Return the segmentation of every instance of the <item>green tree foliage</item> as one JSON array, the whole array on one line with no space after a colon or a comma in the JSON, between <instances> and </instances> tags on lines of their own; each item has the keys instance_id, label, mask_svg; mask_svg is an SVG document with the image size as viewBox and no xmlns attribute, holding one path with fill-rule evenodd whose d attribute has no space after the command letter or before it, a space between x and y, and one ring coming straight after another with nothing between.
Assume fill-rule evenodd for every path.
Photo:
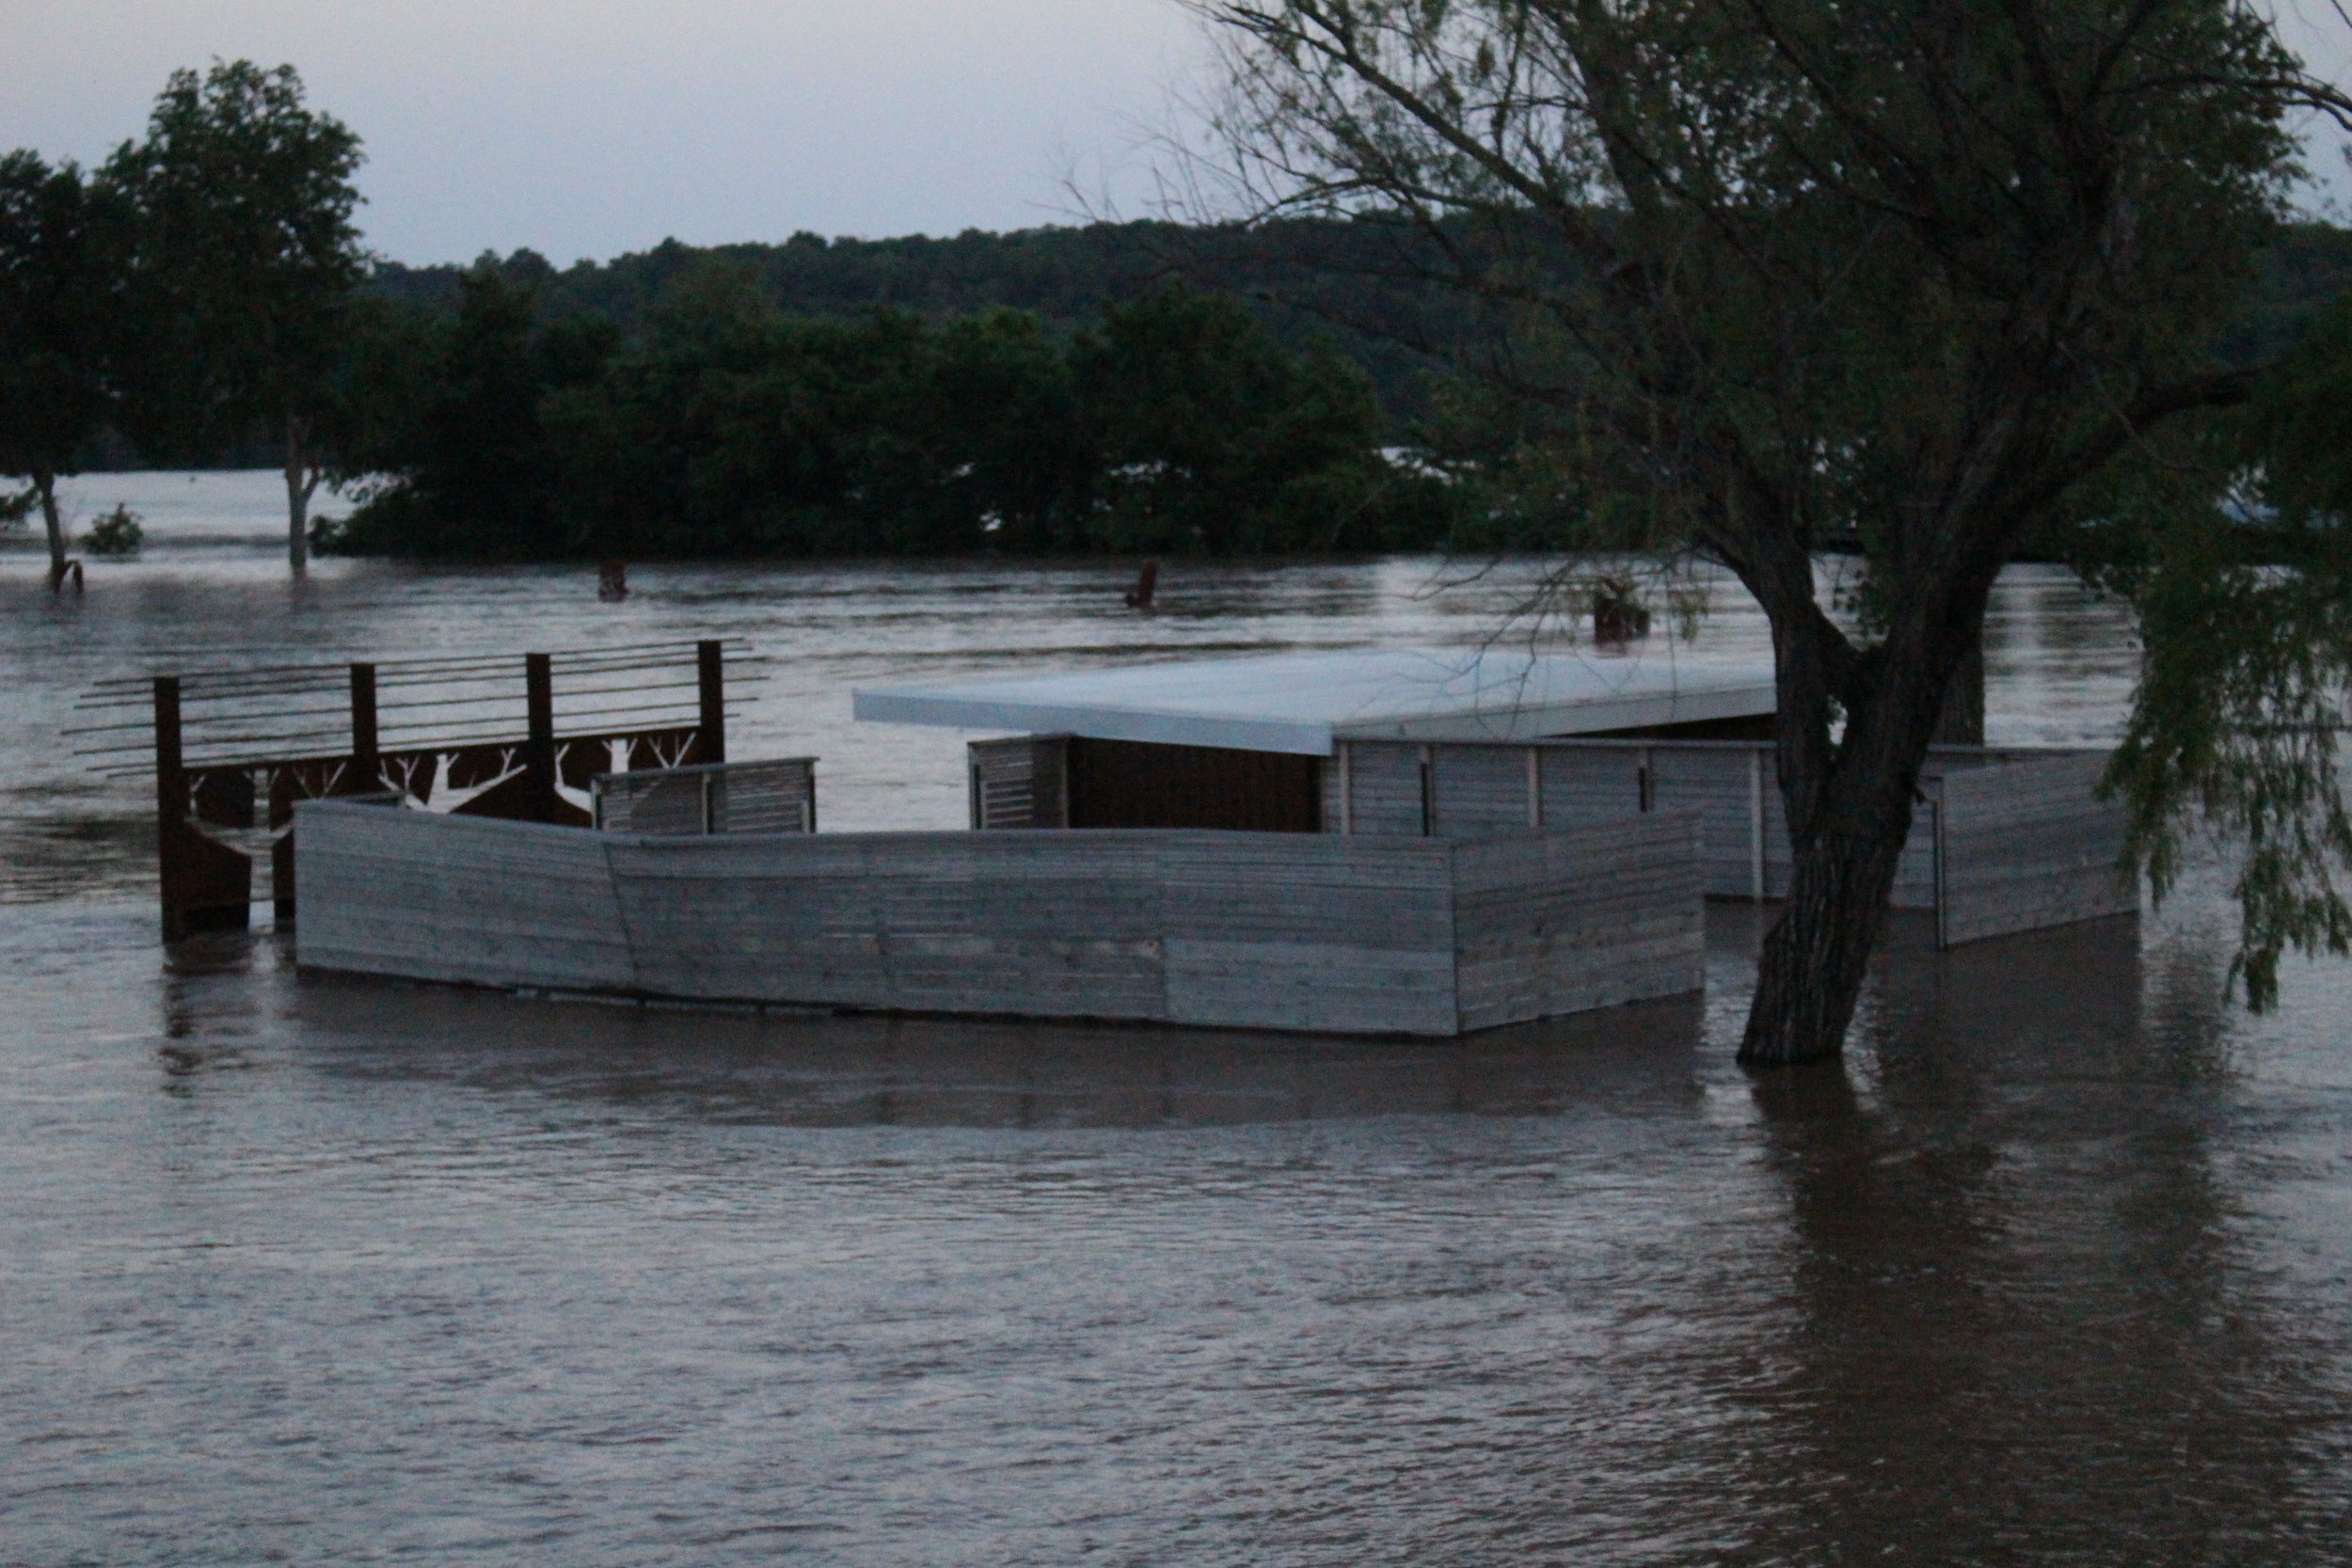
<instances>
[{"instance_id":1,"label":"green tree foliage","mask_svg":"<svg viewBox=\"0 0 2352 1568\"><path fill-rule=\"evenodd\" d=\"M138 281L146 354L132 413L142 444L156 451L197 451L266 428L282 454L289 506L289 558L297 572L307 561L306 512L328 460L321 438L335 417L332 385L338 358L350 335L350 300L367 267L352 215L359 199L351 179L362 160L358 138L339 120L306 107L300 78L290 65L268 70L241 60L174 73L154 104L145 138L119 148L104 175L135 203L139 217Z\"/></svg>"},{"instance_id":2,"label":"green tree foliage","mask_svg":"<svg viewBox=\"0 0 2352 1568\"><path fill-rule=\"evenodd\" d=\"M2167 472L2226 476L2238 486L2226 526L2215 527L2208 485L2188 485L2189 503L2142 507L2143 526L2109 545L2105 576L2130 594L2143 626L2144 671L2113 780L2133 811L2133 852L2160 896L2176 882L2196 839L2216 832L2245 850L2236 883L2246 940L2234 969L2256 1008L2276 999L2279 964L2285 951L2352 952L2352 914L2344 891L2352 868L2352 812L2346 812L2340 752L2352 677L2352 293L2315 326L2239 418L2198 449L2167 448L2160 455Z\"/></svg>"},{"instance_id":3,"label":"green tree foliage","mask_svg":"<svg viewBox=\"0 0 2352 1568\"><path fill-rule=\"evenodd\" d=\"M1467 402L1487 403L1507 431L1514 417L1495 394L1525 379L1513 358L1523 343L1446 285L1447 250L1390 213L1329 219L1303 215L1253 224L1136 221L993 233L866 240L799 234L783 243L695 247L672 240L649 250L557 267L528 248L488 261L516 283L532 286L546 316L596 318L632 336L671 282L715 261L739 270L785 315L850 317L886 307L942 322L1009 308L1038 318L1049 336L1067 337L1175 277L1245 302L1284 346L1303 352L1326 341L1372 377L1384 415L1384 441L1417 444L1436 439L1428 426L1446 422L1459 438ZM2352 230L2298 222L2265 239L2259 276L2216 348L2223 363L2267 363L2290 348L2312 314L2352 280ZM379 263L369 290L403 306L444 316L454 309L465 266Z\"/></svg>"},{"instance_id":4,"label":"green tree foliage","mask_svg":"<svg viewBox=\"0 0 2352 1568\"><path fill-rule=\"evenodd\" d=\"M1077 346L1075 372L1105 471L1100 488L1102 510L1089 531L1113 546L1135 552L1263 553L1337 547L1349 524L1370 509L1384 467L1373 451L1380 420L1367 377L1326 347L1296 355L1280 347L1255 316L1230 298L1175 284L1112 310Z\"/></svg>"},{"instance_id":5,"label":"green tree foliage","mask_svg":"<svg viewBox=\"0 0 2352 1568\"><path fill-rule=\"evenodd\" d=\"M57 477L77 471L77 455L114 413L114 372L124 339L124 256L128 231L122 209L108 189L87 180L72 164L52 167L29 150L0 157L0 473L26 479L45 521L53 592L67 573L67 537L54 491Z\"/></svg>"},{"instance_id":6,"label":"green tree foliage","mask_svg":"<svg viewBox=\"0 0 2352 1568\"><path fill-rule=\"evenodd\" d=\"M347 359L373 389L366 424L356 431L336 476L358 484L368 499L344 526L322 535L321 544L343 552L483 559L547 558L571 553L554 515L560 476L555 448L542 416L543 403L599 375L612 350L613 332L599 323L542 326L531 293L493 267L476 267L463 277L455 315L436 325L405 312L386 314L365 351Z\"/></svg>"},{"instance_id":7,"label":"green tree foliage","mask_svg":"<svg viewBox=\"0 0 2352 1568\"><path fill-rule=\"evenodd\" d=\"M1055 336L1032 314L1000 309L935 322L892 309L817 320L782 313L745 270L719 261L676 276L628 344L595 318L543 319L510 265L480 263L464 277L456 315L428 329L415 411L385 425L395 436L366 447L368 464L398 477L351 518L338 547L359 551L467 557L1058 553L1101 549L1203 553L1324 551L1434 544L1450 513L1445 485L1395 477L1374 446L1380 419L1363 374L1328 351L1292 352L1236 304L1179 287L1150 295L1073 339Z\"/></svg>"}]
</instances>

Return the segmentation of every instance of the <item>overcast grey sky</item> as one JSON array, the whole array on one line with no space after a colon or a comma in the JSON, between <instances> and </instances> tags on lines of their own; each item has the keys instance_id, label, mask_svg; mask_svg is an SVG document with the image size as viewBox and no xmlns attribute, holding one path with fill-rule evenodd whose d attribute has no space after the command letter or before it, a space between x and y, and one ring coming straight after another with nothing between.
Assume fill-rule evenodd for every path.
<instances>
[{"instance_id":1,"label":"overcast grey sky","mask_svg":"<svg viewBox=\"0 0 2352 1568\"><path fill-rule=\"evenodd\" d=\"M866 236L1029 227L1073 217L1067 176L1135 211L1148 206L1150 151L1137 148L1137 129L1167 122L1166 95L1193 78L1202 52L1195 23L1163 0L0 0L0 48L8 81L0 103L0 149L26 146L90 165L142 128L149 104L171 69L220 56L296 65L317 105L344 119L367 142L362 221L373 249L417 263L530 245L559 262L644 248L670 235L693 243L780 239L798 230ZM2284 0L2286 34L2337 82L2352 82L2352 37L2326 0ZM2348 185L2332 152L2322 161L2338 194Z\"/></svg>"},{"instance_id":2,"label":"overcast grey sky","mask_svg":"<svg viewBox=\"0 0 2352 1568\"><path fill-rule=\"evenodd\" d=\"M1164 87L1182 80L1200 53L1195 24L1164 0L0 0L0 45L8 81L0 98L0 149L23 146L92 164L142 129L150 103L172 69L219 56L296 65L315 104L350 123L367 144L362 220L372 247L404 261L456 260L528 245L561 261L646 247L672 234L692 243L780 239L798 230L873 237L1069 221L1068 173L1095 190L1106 170L1139 190L1135 129L1163 120Z\"/></svg>"}]
</instances>

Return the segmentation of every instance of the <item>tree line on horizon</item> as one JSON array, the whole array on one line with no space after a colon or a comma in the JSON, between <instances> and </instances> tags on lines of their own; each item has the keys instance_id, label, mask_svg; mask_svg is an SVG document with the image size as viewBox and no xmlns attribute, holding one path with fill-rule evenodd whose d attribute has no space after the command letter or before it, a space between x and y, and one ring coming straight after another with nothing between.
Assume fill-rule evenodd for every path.
<instances>
[{"instance_id":1,"label":"tree line on horizon","mask_svg":"<svg viewBox=\"0 0 2352 1568\"><path fill-rule=\"evenodd\" d=\"M1514 383L1516 343L1440 282L1428 233L1376 214L1303 215L1243 227L1142 222L871 241L797 234L778 245L681 245L557 268L531 251L415 268L367 255L355 222L359 138L306 103L297 73L239 61L173 74L144 134L90 172L18 150L0 164L0 466L28 483L16 511L44 515L55 578L67 557L55 479L94 466L270 464L286 478L290 562L300 571L311 547L449 558L1117 551L1283 554L1541 546L1596 501L1562 451L1558 388ZM2231 364L2277 358L2352 277L2352 232L2301 223L2276 231L2215 352ZM357 487L351 516L312 525L312 498L330 480Z\"/></svg>"},{"instance_id":2,"label":"tree line on horizon","mask_svg":"<svg viewBox=\"0 0 2352 1568\"><path fill-rule=\"evenodd\" d=\"M1233 299L1171 281L1064 333L1031 313L1006 309L935 318L883 307L840 317L787 315L736 265L713 259L673 278L630 333L600 316L547 314L532 284L486 264L460 275L453 309L431 319L379 311L367 357L368 409L339 458L363 500L344 522L317 528L320 547L342 552L464 559L1136 553L1296 555L1430 547L1457 531L1465 491L1433 472L1392 461L1380 450L1380 413L1367 375L1327 345L1290 350Z\"/></svg>"}]
</instances>

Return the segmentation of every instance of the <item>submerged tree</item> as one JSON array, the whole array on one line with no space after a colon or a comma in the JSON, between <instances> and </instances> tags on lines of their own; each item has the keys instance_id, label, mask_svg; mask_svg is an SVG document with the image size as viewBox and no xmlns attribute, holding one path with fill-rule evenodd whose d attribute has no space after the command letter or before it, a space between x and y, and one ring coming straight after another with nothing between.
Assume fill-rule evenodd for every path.
<instances>
[{"instance_id":1,"label":"submerged tree","mask_svg":"<svg viewBox=\"0 0 2352 1568\"><path fill-rule=\"evenodd\" d=\"M75 472L77 455L112 412L114 357L121 338L124 227L118 204L70 163L54 168L29 150L0 157L0 472L24 478L44 519L50 559L49 586L56 592L68 573L66 531L56 496L56 478Z\"/></svg>"},{"instance_id":2,"label":"submerged tree","mask_svg":"<svg viewBox=\"0 0 2352 1568\"><path fill-rule=\"evenodd\" d=\"M2167 423L2246 398L2252 379L2203 358L2296 174L2290 114L2347 103L2307 74L2244 0L1302 0L1204 4L1230 41L1234 93L1221 127L1271 207L1397 214L1449 259L1452 279L1511 319L1523 385L1544 387L1584 444L1587 489L1626 498L1660 546L1721 562L1769 616L1778 670L1777 776L1796 854L1788 899L1764 944L1741 1060L1777 1065L1840 1050L1911 819L1913 793L1947 690L1976 646L1994 578L2026 532L2072 511L2118 468L2160 461L2153 438ZM1855 632L1833 620L1814 566L1817 548L1857 538L1867 561L1867 613Z\"/></svg>"},{"instance_id":3,"label":"submerged tree","mask_svg":"<svg viewBox=\"0 0 2352 1568\"><path fill-rule=\"evenodd\" d=\"M242 59L174 73L154 104L145 140L121 147L106 166L105 178L129 197L139 212L138 282L148 340L132 411L139 435L156 450L208 448L266 428L282 455L289 511L289 561L297 573L307 567L307 513L328 459L319 436L335 395L332 377L353 291L367 263L352 216L359 198L351 178L361 161L359 138L338 120L306 107L301 81L291 65L269 70Z\"/></svg>"}]
</instances>

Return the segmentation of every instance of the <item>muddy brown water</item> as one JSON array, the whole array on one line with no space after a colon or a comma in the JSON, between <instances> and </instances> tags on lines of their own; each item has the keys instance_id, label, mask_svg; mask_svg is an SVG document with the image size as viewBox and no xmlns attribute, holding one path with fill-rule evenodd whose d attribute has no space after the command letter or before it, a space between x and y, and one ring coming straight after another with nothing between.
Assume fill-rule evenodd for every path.
<instances>
[{"instance_id":1,"label":"muddy brown water","mask_svg":"<svg viewBox=\"0 0 2352 1568\"><path fill-rule=\"evenodd\" d=\"M1156 614L1125 611L1116 567L632 568L627 605L599 606L593 571L453 572L334 562L291 588L272 539L268 475L86 480L86 514L129 499L158 541L136 564L94 566L80 603L51 604L28 552L0 562L0 1562L40 1563L2328 1563L2352 1552L2352 965L2290 964L2279 1012L2252 1020L2222 999L2233 922L2225 870L2209 864L2165 911L1935 955L1898 929L1841 1067L1751 1081L1731 1065L1757 916L1716 907L1706 995L1428 1045L1156 1029L648 1011L296 977L290 939L271 931L157 947L142 791L91 780L54 736L89 680L167 667L739 635L772 661L733 747L740 756L818 752L829 828L960 824L960 736L850 723L848 690L879 680L1182 653L1477 640L1518 591L1508 571L1434 594L1435 562L1166 571ZM2128 627L2058 578L2024 570L2004 580L1991 640L1994 737L2056 741L2110 735L2132 674ZM1756 617L1724 595L1703 641L1756 647Z\"/></svg>"}]
</instances>

